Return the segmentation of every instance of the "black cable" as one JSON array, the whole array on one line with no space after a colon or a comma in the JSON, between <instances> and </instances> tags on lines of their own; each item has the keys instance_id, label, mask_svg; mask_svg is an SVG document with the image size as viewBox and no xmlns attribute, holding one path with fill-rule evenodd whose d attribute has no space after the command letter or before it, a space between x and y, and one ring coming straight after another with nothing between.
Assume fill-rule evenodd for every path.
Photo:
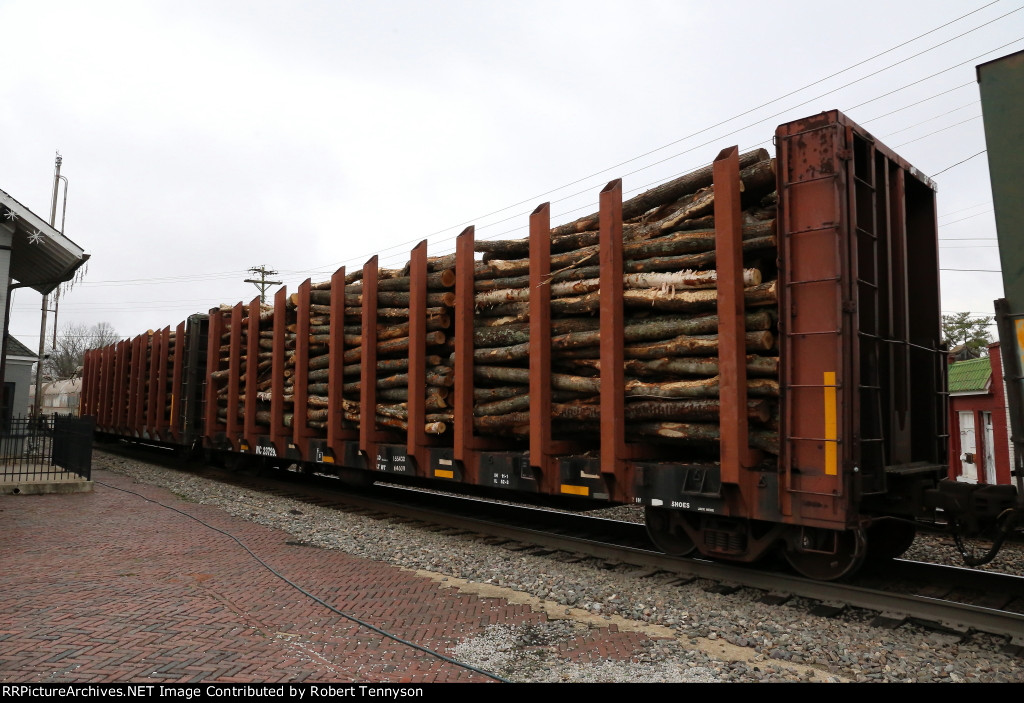
<instances>
[{"instance_id":1,"label":"black cable","mask_svg":"<svg viewBox=\"0 0 1024 703\"><path fill-rule=\"evenodd\" d=\"M975 204L958 209L959 210L948 211L940 215L939 214L939 219L970 210L975 208L982 207L992 204L992 200L989 200L984 202ZM990 210L985 212L992 212Z\"/></svg>"},{"instance_id":2,"label":"black cable","mask_svg":"<svg viewBox=\"0 0 1024 703\"><path fill-rule=\"evenodd\" d=\"M869 77L876 75L903 62L903 60L861 78L834 89L757 121L746 125L733 131L719 136L714 139L658 161L623 175L628 176L655 165L662 163L699 148L711 145L722 138L733 135L769 120L782 116L795 109L806 105L854 84ZM905 85L852 107L842 110L847 112L930 79L964 65L968 64L1020 41L1024 40L1024 37L1019 37L1005 44L983 53L918 80ZM913 58L927 52L922 52L909 58Z\"/></svg>"},{"instance_id":3,"label":"black cable","mask_svg":"<svg viewBox=\"0 0 1024 703\"><path fill-rule=\"evenodd\" d=\"M623 175L624 177L638 173L650 167L651 166L659 164L677 157L689 152L708 145L713 142L709 141L673 155L662 160ZM664 178L659 180L645 184L637 186L628 190L624 195L626 195L644 190L660 183L664 182ZM522 212L484 225L484 227L490 227L512 220L525 216L527 212ZM501 232L483 237L479 237L482 239L494 239L511 234L522 228L523 227L517 227L510 230L505 230ZM580 210L592 208L592 204L588 203L566 211L560 212L555 215L557 217L561 217ZM564 201L589 192L589 190L581 190L583 191L578 191L557 199L551 201L552 204ZM766 141L740 149L742 153L758 147L768 144L768 139ZM731 136L731 135L755 125L759 123L751 123L745 127L722 136ZM671 176L666 180L670 180L686 173L688 171L684 171ZM926 99L900 109L893 112L896 112L921 103L926 101ZM760 121L762 122L777 116L784 114L785 113L778 113ZM887 115L882 115L877 118L873 118L862 123L863 125ZM930 136L934 134L950 128L948 127L924 136ZM696 168L706 167L712 165L709 163L705 163ZM963 64L958 64L957 65L939 73L942 73L957 67ZM911 83L896 90L901 90L915 83ZM447 238L439 241L443 242L448 241L454 238ZM938 117L942 116L950 113L941 113ZM928 78L933 77L940 74L934 74ZM958 86L957 89L964 86ZM919 137L918 139L925 138L923 137ZM862 105L868 103L860 103ZM894 113L886 113L890 115ZM717 137L714 141L718 141ZM918 141L916 139L910 141ZM934 117L928 119L935 119ZM971 118L972 120L978 118ZM943 170L938 173L944 172ZM951 92L950 90L945 92ZM963 109L962 107L957 109Z\"/></svg>"},{"instance_id":4,"label":"black cable","mask_svg":"<svg viewBox=\"0 0 1024 703\"><path fill-rule=\"evenodd\" d=\"M954 69L968 64L972 64L979 59L997 51L999 51L1017 42L1024 40L1024 37L1018 37L1010 42L978 55L967 60L900 87L896 89L875 97L846 109L847 112L871 103L912 86L923 82Z\"/></svg>"},{"instance_id":5,"label":"black cable","mask_svg":"<svg viewBox=\"0 0 1024 703\"><path fill-rule=\"evenodd\" d=\"M957 22L996 3L991 2L979 8L902 43L788 93L683 137L604 169L540 194L462 223L431 233L427 237L434 236L454 228L468 225L477 220L482 219L520 205L534 202L538 199L649 155L692 138L789 97L871 61ZM932 47L829 92L834 92L921 55L999 20L1024 8L1023 6ZM819 96L811 100L818 99L823 96Z\"/></svg>"},{"instance_id":6,"label":"black cable","mask_svg":"<svg viewBox=\"0 0 1024 703\"><path fill-rule=\"evenodd\" d=\"M932 117L915 123L894 132L890 132L880 137L882 139L888 140L889 138L901 133L908 131L939 118L967 108L980 104L980 100L976 100L969 103ZM891 148L898 148L898 145Z\"/></svg>"},{"instance_id":7,"label":"black cable","mask_svg":"<svg viewBox=\"0 0 1024 703\"><path fill-rule=\"evenodd\" d=\"M204 526L229 538L240 546L261 565L273 574L303 594L337 614L347 619L390 639L438 658L446 662L504 683L513 683L498 675L455 660L428 648L403 639L338 609L299 586L272 568L236 537L225 531L213 526L194 516L181 510L152 499L133 491L115 486L93 479L95 483L140 497L147 501L176 512L198 522Z\"/></svg>"},{"instance_id":8,"label":"black cable","mask_svg":"<svg viewBox=\"0 0 1024 703\"><path fill-rule=\"evenodd\" d=\"M478 217L466 222L439 230L426 236L427 238L493 215L529 202L534 202L536 199L582 182L608 171L686 140L758 110L857 67L948 26L995 3L993 2L959 17L914 38L906 41L830 75L806 85L798 89L703 129L602 170L527 199ZM683 151L627 173L623 177L635 174L710 144L720 139L784 114L788 111L802 106L869 78L922 55L1017 12L1024 8L1019 7L996 18L924 50L836 88L797 105L724 135L717 137L713 140ZM961 63L911 83L872 99L846 109L848 111L858 108L899 91L922 82L953 69L964 65ZM324 271L336 269L344 261L337 264L311 269L296 270L289 273L306 273L315 274ZM503 219L481 226L490 227L521 217L528 213L515 214ZM964 63L969 63L1021 40L1020 38L975 57ZM397 244L377 252L378 256L392 249L396 250L406 247L415 240ZM587 193L592 189L588 188L552 201L559 202ZM562 213L557 213L556 218L590 206L585 205ZM931 97L886 114L886 116L933 98L938 96ZM516 230L511 230L487 238L499 237ZM970 84L963 84L938 95L961 88ZM440 241L444 242L451 241L453 236ZM403 252L399 251L394 256L401 256ZM354 261L354 257L345 261Z\"/></svg>"},{"instance_id":9,"label":"black cable","mask_svg":"<svg viewBox=\"0 0 1024 703\"><path fill-rule=\"evenodd\" d=\"M995 3L993 2L948 22L927 32L798 89L712 125L639 155L553 189L491 212L412 240L395 245L385 250L408 246L422 238L429 238L456 228L466 226L480 220L521 205L534 202L538 199L639 159L728 123L841 74L950 25ZM949 43L1022 10L1022 6L924 50L787 109L728 133L717 137L710 141L665 158L623 175L631 175L717 141L723 138L784 114L789 111L807 104L874 76ZM962 65L954 66L885 94L888 95ZM1023 39L1018 38L1002 46L968 60L973 61ZM529 213L520 213L483 226L491 226ZM553 201L557 202L588 192L590 188ZM854 106L859 107L878 99L884 95ZM304 271L316 271L319 269L307 269ZM555 216L560 216L567 213L559 213ZM450 241L450 237L441 241Z\"/></svg>"},{"instance_id":10,"label":"black cable","mask_svg":"<svg viewBox=\"0 0 1024 703\"><path fill-rule=\"evenodd\" d=\"M1001 549L1003 544L1013 530L1016 520L1019 515L1018 511L1012 508L1008 508L998 515L995 520L998 531L989 550L983 555L979 557L974 556L973 550L969 550L963 540L962 530L959 521L955 519L950 523L955 544L965 564L972 567L986 564L992 561Z\"/></svg>"},{"instance_id":11,"label":"black cable","mask_svg":"<svg viewBox=\"0 0 1024 703\"><path fill-rule=\"evenodd\" d=\"M929 31L852 65L832 74L772 100L696 132L607 168L540 194L529 199L518 202L474 219L485 218L528 202L532 202L541 197L584 181L605 172L634 161L703 133L786 98L843 73L909 44L986 8L996 3L992 2ZM720 139L784 114L788 111L802 106L843 89L922 55L962 37L1019 11L1024 7L1019 7L996 18L924 50L843 85L790 108L785 111L780 112L722 136L718 137L711 141L691 148L630 172L623 176L629 176L670 160L712 143ZM899 88L867 101L846 109L848 111L858 108L911 86L922 82L948 71L963 65L962 63L949 68ZM482 227L489 227L524 216L529 213L518 213L503 219L489 223ZM589 192L590 188L567 195L552 202L560 202ZM968 63L1021 40L1017 39L998 48L975 57L964 63ZM331 269L331 266L295 271L299 273L310 273L314 274L324 270ZM412 242L404 242L387 248L377 254L407 246ZM583 208L589 207L589 204L555 215L562 216ZM454 228L448 227L426 236L434 236ZM99 285L124 285L129 284L118 281ZM510 230L486 238L498 237L517 230ZM897 112L913 105L910 105L882 116L885 116ZM944 92L950 92L969 84L965 84ZM940 175L953 166L933 174ZM441 241L450 241L454 238L450 237ZM469 224L470 220L460 224L464 225ZM394 256L401 256L401 252L397 252ZM224 274L213 274L212 278ZM206 277L201 275L196 278L201 279ZM930 99L926 98L915 105ZM629 190L632 192L640 188ZM172 282L170 280L160 282ZM355 259L346 259L350 261Z\"/></svg>"},{"instance_id":12,"label":"black cable","mask_svg":"<svg viewBox=\"0 0 1024 703\"><path fill-rule=\"evenodd\" d=\"M861 124L866 124L889 116L924 103L946 94L951 93L966 87L976 85L976 81L973 80L942 92L936 93L926 98L904 106L883 114L864 120L857 120Z\"/></svg>"},{"instance_id":13,"label":"black cable","mask_svg":"<svg viewBox=\"0 0 1024 703\"><path fill-rule=\"evenodd\" d=\"M965 221L972 218L993 213L995 209L990 209L988 210L945 223L939 225L940 228L953 224ZM983 238L973 238L976 239L985 239L996 240L998 237L987 237ZM958 238L961 239L968 239L966 238ZM951 239L950 237L945 239Z\"/></svg>"},{"instance_id":14,"label":"black cable","mask_svg":"<svg viewBox=\"0 0 1024 703\"><path fill-rule=\"evenodd\" d=\"M943 173L976 157L984 153L986 153L987 149L983 149L983 150L963 160L945 168L938 172L933 174L933 178Z\"/></svg>"},{"instance_id":15,"label":"black cable","mask_svg":"<svg viewBox=\"0 0 1024 703\"><path fill-rule=\"evenodd\" d=\"M896 149L945 131L947 131L956 127L981 118L983 115L977 115L960 122L942 128L894 146L891 148Z\"/></svg>"},{"instance_id":16,"label":"black cable","mask_svg":"<svg viewBox=\"0 0 1024 703\"><path fill-rule=\"evenodd\" d=\"M970 81L972 82L965 83L945 91L941 92L929 97L915 102L897 109L881 115L866 120L858 121L862 124L869 124L869 123L888 116L921 104L928 101L959 89L969 86L974 85L976 81ZM707 142L705 143L678 153L666 158L662 160L636 170L626 173L623 177L635 174L647 169L653 166L678 157L689 152L710 144L712 142ZM491 227L513 220L520 218L529 213L526 212L520 212L504 218L503 219L494 221L482 226L481 228L486 227ZM638 192L653 186L662 182L667 179L658 179L658 180L637 186L629 189L624 195L627 195L636 192ZM494 239L502 237L513 233L522 228L523 227L517 227L510 230L505 230L501 232L481 237L478 238L482 239ZM578 191L554 200L550 203L557 203L585 194L591 190L589 188L584 190ZM592 204L588 203L569 210L557 213L555 217L562 217L569 214L592 207ZM291 273L309 273L313 274L320 273L325 273L325 274L331 270L331 266L329 265L321 272L321 268L304 270L288 272ZM509 206L500 210L495 211L481 217L487 217L494 214L498 213L529 201L523 201L510 206ZM749 151L751 149L768 144L770 140L766 140L766 141L741 149L741 152ZM555 192L575 183L584 180L592 176L588 176L587 178L581 179L547 192L541 195L544 195ZM693 168L672 175L666 180L670 180L686 173ZM433 243L436 244L451 241L455 238L453 237L448 237ZM945 113L941 113L938 115L925 121L930 121L931 119L935 119L944 115L949 114L957 110L952 110ZM395 249L399 247L404 247L408 245L408 242L404 242L389 248L390 249ZM912 127L908 127L903 130L899 130L890 134L890 136L906 130L907 129L912 129L915 125L910 126ZM794 91L786 95L791 95L796 93L805 88L815 84L813 83L806 86L796 91ZM685 140L688 136L683 138L666 146ZM711 165L708 162L697 167L698 168ZM976 104L976 102L956 109L962 109L971 105ZM901 90L914 84L913 83L896 90ZM736 118L735 117L718 124L723 124ZM452 228L448 228L445 230L441 230L440 232L434 232L435 235L441 232L447 231L447 230ZM746 129L759 123L754 123L744 128ZM958 64L958 65L946 70L948 71L959 66L963 64ZM652 150L651 152L648 152L648 154L658 150L665 147L659 147L659 149ZM841 71L828 77L832 77L839 74L843 71ZM863 103L854 107L859 107L868 103ZM769 102L759 107L764 107L765 105L772 104ZM724 136L729 136L735 132L723 135ZM400 257L402 254L401 252L395 255ZM934 77L939 74L934 74L928 78ZM879 54L871 58L875 58L883 54ZM849 67L851 68L861 64L855 64L856 65ZM818 83L826 79L821 79L822 80L815 82ZM741 116L748 113L743 113L738 116ZM860 62L863 63L871 59ZM640 159L643 155L640 157L635 157ZM615 167L610 167L608 170ZM924 136L930 136L929 134ZM628 163L628 161L622 163ZM591 175L597 175L596 173ZM337 266L333 267L337 269ZM908 41L904 44L909 43ZM633 158L629 161L634 160ZM909 41L914 41L913 39ZM893 48L898 48L897 46ZM886 51L882 53L887 53ZM754 111L751 110L747 112ZM781 112L777 114L782 114ZM770 119L769 117L765 119ZM706 131L705 129L701 131ZM942 129L938 131L943 131ZM689 136L694 136L693 134ZM467 224L466 222L462 224ZM757 108L753 108L756 110ZM760 120L763 122L764 120ZM598 172L598 174L602 172ZM779 116L775 115L773 116ZM699 133L694 134L700 134Z\"/></svg>"},{"instance_id":17,"label":"black cable","mask_svg":"<svg viewBox=\"0 0 1024 703\"><path fill-rule=\"evenodd\" d=\"M826 92L804 102L773 114L760 120L753 122L722 135L717 136L713 139L689 148L683 151L664 158L660 160L626 173L622 175L622 178L641 172L652 167L669 161L689 152L711 145L725 137L731 136L762 123L786 114L796 108L806 105L832 93L836 92L841 89L847 87L864 79L870 77L899 64L903 62L902 61L879 70L860 79L858 79L833 90ZM960 67L968 63L972 63L977 60L987 55L995 52L1020 41L1024 40L1023 36L996 48L978 55L966 61L947 68L918 80L907 84L889 92L866 101L850 108L845 108L843 112L848 112L859 107L869 104L884 97L888 96L912 86L926 81L937 76ZM481 226L480 228L489 227L522 217L530 213L523 211L502 219ZM588 188L581 190L551 201L553 203L561 202L577 196L585 194L592 189ZM564 212L556 213L552 216L557 218L578 210L592 207L592 205L588 204ZM573 184L586 180L586 178L571 183L543 194L544 195L551 193ZM499 237L517 230L508 230L491 237L484 237L489 238ZM412 241L393 246L392 248L396 248L404 246L408 246ZM628 191L630 193L640 190L645 187L643 185ZM490 213L491 215L516 206L515 205ZM688 136L694 136L712 128L708 128ZM439 241L443 242L450 241L455 237L449 237ZM689 138L685 137L671 144L674 144ZM719 123L717 126L728 122L735 118ZM622 163L628 163L636 159L631 159ZM921 52L912 58L927 52ZM1024 8L1018 8L1015 12ZM658 149L648 152L652 153ZM939 173L945 172L941 170ZM486 214L484 217L490 216ZM433 233L438 235L438 232ZM448 230L441 230L442 232Z\"/></svg>"}]
</instances>

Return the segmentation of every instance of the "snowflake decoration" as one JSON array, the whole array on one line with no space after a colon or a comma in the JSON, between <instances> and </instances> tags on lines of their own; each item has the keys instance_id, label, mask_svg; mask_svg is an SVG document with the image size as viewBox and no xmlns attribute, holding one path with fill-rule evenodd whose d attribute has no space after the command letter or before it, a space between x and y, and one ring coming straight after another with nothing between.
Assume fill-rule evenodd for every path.
<instances>
[{"instance_id":1,"label":"snowflake decoration","mask_svg":"<svg viewBox=\"0 0 1024 703\"><path fill-rule=\"evenodd\" d=\"M8 221L12 221L17 219L18 215L12 210L8 209L4 215Z\"/></svg>"},{"instance_id":2,"label":"snowflake decoration","mask_svg":"<svg viewBox=\"0 0 1024 703\"><path fill-rule=\"evenodd\" d=\"M33 233L28 235L28 240L30 244L38 244L42 242L45 235L39 230L35 230Z\"/></svg>"}]
</instances>

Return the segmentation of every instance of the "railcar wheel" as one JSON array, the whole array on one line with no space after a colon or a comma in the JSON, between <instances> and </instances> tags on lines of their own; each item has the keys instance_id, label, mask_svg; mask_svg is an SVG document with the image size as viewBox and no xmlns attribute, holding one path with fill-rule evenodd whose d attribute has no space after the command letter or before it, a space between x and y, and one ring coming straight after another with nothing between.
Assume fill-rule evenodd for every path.
<instances>
[{"instance_id":1,"label":"railcar wheel","mask_svg":"<svg viewBox=\"0 0 1024 703\"><path fill-rule=\"evenodd\" d=\"M916 526L904 520L887 519L874 522L867 529L867 558L872 561L883 561L897 558L903 555L912 545L916 536Z\"/></svg>"},{"instance_id":2,"label":"railcar wheel","mask_svg":"<svg viewBox=\"0 0 1024 703\"><path fill-rule=\"evenodd\" d=\"M829 581L852 575L863 565L867 551L864 530L833 531L829 530L807 530L801 534L801 548L788 548L785 552L786 559L795 570L805 577L816 580Z\"/></svg>"},{"instance_id":3,"label":"railcar wheel","mask_svg":"<svg viewBox=\"0 0 1024 703\"><path fill-rule=\"evenodd\" d=\"M372 472L363 470L340 467L336 470L335 476L339 481L347 486L358 488L365 488L373 485L376 478Z\"/></svg>"},{"instance_id":4,"label":"railcar wheel","mask_svg":"<svg viewBox=\"0 0 1024 703\"><path fill-rule=\"evenodd\" d=\"M662 508L645 506L645 522L648 534L652 542L658 549L671 556L687 556L695 550L695 544L681 524L683 518L680 513Z\"/></svg>"},{"instance_id":5,"label":"railcar wheel","mask_svg":"<svg viewBox=\"0 0 1024 703\"><path fill-rule=\"evenodd\" d=\"M230 473L240 473L249 470L259 465L256 458L249 454L238 452L223 452L223 465Z\"/></svg>"},{"instance_id":6,"label":"railcar wheel","mask_svg":"<svg viewBox=\"0 0 1024 703\"><path fill-rule=\"evenodd\" d=\"M203 462L208 465L218 468L224 468L224 460L223 453L219 451L207 448L203 449Z\"/></svg>"}]
</instances>

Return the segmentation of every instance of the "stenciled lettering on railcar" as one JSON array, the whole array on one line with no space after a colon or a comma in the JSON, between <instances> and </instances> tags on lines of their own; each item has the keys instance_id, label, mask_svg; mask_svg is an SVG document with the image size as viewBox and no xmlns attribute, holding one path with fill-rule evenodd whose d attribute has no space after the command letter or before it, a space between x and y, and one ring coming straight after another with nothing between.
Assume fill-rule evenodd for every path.
<instances>
[{"instance_id":1,"label":"stenciled lettering on railcar","mask_svg":"<svg viewBox=\"0 0 1024 703\"><path fill-rule=\"evenodd\" d=\"M377 471L386 471L394 473L408 473L408 468L406 465L407 455L400 455L388 456L378 453L376 459Z\"/></svg>"}]
</instances>

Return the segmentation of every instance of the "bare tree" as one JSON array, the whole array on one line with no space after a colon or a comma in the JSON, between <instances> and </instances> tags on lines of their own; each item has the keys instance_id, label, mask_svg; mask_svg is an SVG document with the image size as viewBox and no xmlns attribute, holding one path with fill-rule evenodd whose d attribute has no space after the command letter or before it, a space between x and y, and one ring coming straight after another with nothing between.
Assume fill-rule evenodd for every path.
<instances>
[{"instance_id":1,"label":"bare tree","mask_svg":"<svg viewBox=\"0 0 1024 703\"><path fill-rule=\"evenodd\" d=\"M70 323L65 325L58 336L56 347L50 350L43 360L43 375L49 380L61 380L73 378L79 375L86 351L108 345L118 341L117 333L109 323L102 322L90 327L80 323Z\"/></svg>"}]
</instances>

